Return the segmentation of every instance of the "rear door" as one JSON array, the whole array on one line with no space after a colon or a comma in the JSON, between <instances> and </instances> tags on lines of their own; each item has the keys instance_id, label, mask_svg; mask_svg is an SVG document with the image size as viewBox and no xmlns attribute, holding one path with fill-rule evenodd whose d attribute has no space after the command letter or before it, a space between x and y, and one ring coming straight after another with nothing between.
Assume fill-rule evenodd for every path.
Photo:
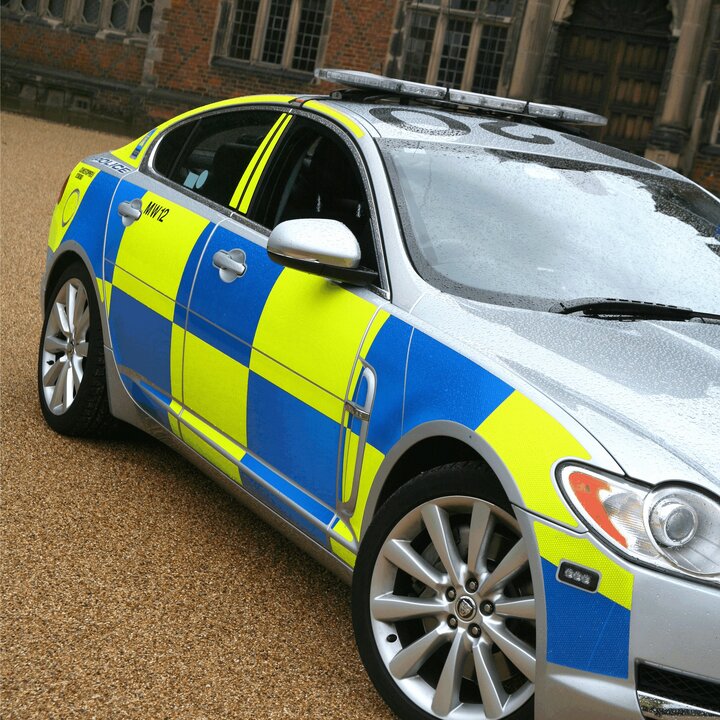
<instances>
[{"instance_id":1,"label":"rear door","mask_svg":"<svg viewBox=\"0 0 720 720\"><path fill-rule=\"evenodd\" d=\"M215 113L191 120L172 129L162 137L152 151L147 169L129 175L119 185L109 213L104 256L104 270L111 341L123 382L137 403L165 426L179 432L175 417L181 410L183 401L182 368L187 309L197 266L206 244L234 201L244 175L255 153L280 113L270 110L254 112L233 110Z\"/></svg>"}]
</instances>

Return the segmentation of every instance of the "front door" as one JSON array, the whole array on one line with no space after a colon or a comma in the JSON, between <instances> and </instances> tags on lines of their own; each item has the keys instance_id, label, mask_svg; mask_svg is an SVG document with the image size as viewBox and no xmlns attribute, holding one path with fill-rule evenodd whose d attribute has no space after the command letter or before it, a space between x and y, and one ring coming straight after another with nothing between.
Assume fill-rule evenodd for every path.
<instances>
[{"instance_id":1,"label":"front door","mask_svg":"<svg viewBox=\"0 0 720 720\"><path fill-rule=\"evenodd\" d=\"M665 0L577 0L568 25L560 30L560 47L551 95L553 103L574 106L608 116L607 127L591 131L593 138L632 152L643 154L652 128L669 51L672 15Z\"/></svg>"},{"instance_id":2,"label":"front door","mask_svg":"<svg viewBox=\"0 0 720 720\"><path fill-rule=\"evenodd\" d=\"M335 523L342 469L341 447L349 420L346 404L363 380L358 354L367 331L383 299L370 289L359 290L272 263L266 252L267 236L256 227L270 228L289 218L316 217L344 220L362 243L364 265L374 266L376 262L364 188L353 156L337 134L304 118L294 116L260 185L257 201L246 209L251 222L228 220L217 229L202 256L190 305L185 357L184 385L187 410L228 429L232 426L243 486L323 545L328 545L328 531ZM208 367L221 361L211 348L223 350L224 376L234 373L226 387L242 387L242 396L216 423L209 416L211 400L207 385ZM244 265L241 275L229 276L218 267L219 258L234 256ZM363 385L362 406L372 403Z\"/></svg>"}]
</instances>

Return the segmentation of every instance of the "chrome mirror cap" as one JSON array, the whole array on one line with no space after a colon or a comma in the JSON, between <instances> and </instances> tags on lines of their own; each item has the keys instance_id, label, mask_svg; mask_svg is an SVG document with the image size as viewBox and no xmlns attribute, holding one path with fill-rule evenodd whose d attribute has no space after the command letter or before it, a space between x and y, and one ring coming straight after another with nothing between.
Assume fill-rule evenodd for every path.
<instances>
[{"instance_id":1,"label":"chrome mirror cap","mask_svg":"<svg viewBox=\"0 0 720 720\"><path fill-rule=\"evenodd\" d=\"M361 256L359 244L353 233L342 222L326 219L297 219L283 222L277 225L268 239L267 251L280 258L286 258L333 267L353 269L359 267Z\"/></svg>"}]
</instances>

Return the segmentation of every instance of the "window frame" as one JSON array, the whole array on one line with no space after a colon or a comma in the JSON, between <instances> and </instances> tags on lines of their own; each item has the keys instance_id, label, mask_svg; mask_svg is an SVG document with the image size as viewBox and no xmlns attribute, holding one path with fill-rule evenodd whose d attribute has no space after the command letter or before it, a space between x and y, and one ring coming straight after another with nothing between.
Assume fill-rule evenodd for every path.
<instances>
[{"instance_id":1,"label":"window frame","mask_svg":"<svg viewBox=\"0 0 720 720\"><path fill-rule=\"evenodd\" d=\"M377 196L366 160L358 144L352 136L335 122L330 119L299 107L295 107L288 111L293 115L321 126L339 142L343 144L355 163L360 176L367 201L371 232L377 263L379 280L377 284L365 286L386 300L391 301L390 278L379 217ZM267 192L267 186L277 165L277 158L281 155L286 144L292 140L291 127L289 132L284 134L271 156L258 186L251 208L257 203L261 203Z\"/></svg>"},{"instance_id":2,"label":"window frame","mask_svg":"<svg viewBox=\"0 0 720 720\"><path fill-rule=\"evenodd\" d=\"M156 181L163 183L173 190L179 192L195 202L207 205L213 210L221 213L231 219L247 224L252 228L267 237L270 233L269 229L258 223L250 217L256 198L260 193L262 182L262 178L246 216L226 205L220 204L171 179L155 169L155 158L162 141L172 132L187 124L196 124L207 118L223 114L237 114L254 111L263 110L277 113L278 117L284 113L291 114L291 110L288 106L280 105L252 103L240 106L219 108L206 112L199 113L174 123L169 127L165 129L154 138L139 167L139 171ZM187 143L191 141L195 131L191 131L175 161L174 168L180 155L185 152ZM262 173L264 177L267 170Z\"/></svg>"},{"instance_id":3,"label":"window frame","mask_svg":"<svg viewBox=\"0 0 720 720\"><path fill-rule=\"evenodd\" d=\"M402 54L400 77L404 77L407 58L407 43L411 32L413 17L417 14L434 16L436 21L428 65L423 82L434 86L437 82L448 23L452 20L464 20L472 23L460 89L471 92L476 70L483 30L487 27L500 27L507 29L506 44L498 76L498 81L494 94L501 95L507 93L507 83L503 81L503 72L508 62L511 31L518 16L518 6L521 0L514 0L512 14L508 16L490 15L486 11L489 0L479 0L476 10L463 10L450 7L451 0L437 0L438 4L433 4L419 0L408 7L404 28L405 48Z\"/></svg>"},{"instance_id":4,"label":"window frame","mask_svg":"<svg viewBox=\"0 0 720 720\"><path fill-rule=\"evenodd\" d=\"M238 0L229 0L227 6L226 26L218 35L214 54L232 62L244 63L270 69L276 69L309 75L312 71L294 68L292 64L296 48L303 0L291 0L291 4L286 34L280 63L267 62L262 59L266 38L272 0L258 0L258 9L249 58L234 57L230 52L234 33L235 19L238 7ZM321 65L327 45L326 21L332 9L332 0L324 0L323 26L318 39L318 47L315 62L316 67ZM222 5L219 18L222 20Z\"/></svg>"}]
</instances>

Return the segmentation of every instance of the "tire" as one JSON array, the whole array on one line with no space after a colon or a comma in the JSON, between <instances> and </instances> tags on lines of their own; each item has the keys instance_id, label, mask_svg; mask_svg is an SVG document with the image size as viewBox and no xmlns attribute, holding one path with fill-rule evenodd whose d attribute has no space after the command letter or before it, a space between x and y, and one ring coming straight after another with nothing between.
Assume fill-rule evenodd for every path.
<instances>
[{"instance_id":1,"label":"tire","mask_svg":"<svg viewBox=\"0 0 720 720\"><path fill-rule=\"evenodd\" d=\"M79 261L69 266L61 275L48 295L38 352L38 391L41 410L47 423L54 431L66 436L103 436L115 425L109 409L106 385L103 336L99 309L92 280L84 265Z\"/></svg>"},{"instance_id":2,"label":"tire","mask_svg":"<svg viewBox=\"0 0 720 720\"><path fill-rule=\"evenodd\" d=\"M439 467L419 475L394 493L378 511L361 544L353 576L352 597L353 625L359 652L368 674L386 703L404 720L429 720L433 718L531 720L534 714L535 606L526 547L510 506L494 475L480 462L465 462Z\"/></svg>"}]
</instances>

